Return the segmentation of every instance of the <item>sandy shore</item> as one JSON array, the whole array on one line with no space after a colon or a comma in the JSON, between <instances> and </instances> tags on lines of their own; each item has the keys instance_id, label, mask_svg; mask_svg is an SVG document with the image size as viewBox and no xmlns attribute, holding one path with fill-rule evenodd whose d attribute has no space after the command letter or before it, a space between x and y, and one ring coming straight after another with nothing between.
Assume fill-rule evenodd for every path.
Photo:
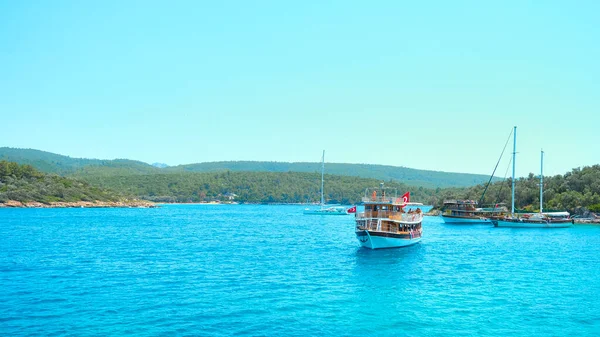
<instances>
[{"instance_id":1,"label":"sandy shore","mask_svg":"<svg viewBox=\"0 0 600 337\"><path fill-rule=\"evenodd\" d=\"M22 202L11 200L0 204L0 208L150 208L157 207L157 205L151 202L141 200L121 201L112 202L110 201L99 201L91 202L87 201L69 202L52 202L48 204L37 202Z\"/></svg>"}]
</instances>

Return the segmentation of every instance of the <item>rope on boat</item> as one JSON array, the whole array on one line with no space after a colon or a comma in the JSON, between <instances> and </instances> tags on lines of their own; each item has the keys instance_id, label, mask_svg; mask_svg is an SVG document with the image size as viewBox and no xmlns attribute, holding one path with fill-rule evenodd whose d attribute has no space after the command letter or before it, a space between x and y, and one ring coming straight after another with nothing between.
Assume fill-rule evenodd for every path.
<instances>
[{"instance_id":1,"label":"rope on boat","mask_svg":"<svg viewBox=\"0 0 600 337\"><path fill-rule=\"evenodd\" d=\"M479 205L483 205L483 202L485 194L493 178L497 168L501 160L507 146L513 133L513 129L511 131L499 158L487 184L486 185L479 202Z\"/></svg>"}]
</instances>

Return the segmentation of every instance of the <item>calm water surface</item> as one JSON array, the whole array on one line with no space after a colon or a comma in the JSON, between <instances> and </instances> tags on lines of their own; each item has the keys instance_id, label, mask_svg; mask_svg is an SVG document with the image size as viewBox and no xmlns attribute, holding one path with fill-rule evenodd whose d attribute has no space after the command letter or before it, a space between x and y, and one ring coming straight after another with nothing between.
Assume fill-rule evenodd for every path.
<instances>
[{"instance_id":1,"label":"calm water surface","mask_svg":"<svg viewBox=\"0 0 600 337\"><path fill-rule=\"evenodd\" d=\"M374 251L360 248L354 236L353 216L304 216L302 206L204 205L169 205L156 209L0 209L0 335L197 335L216 336L239 335L399 335L422 336L475 335L563 336L600 335L600 227L586 226L551 230L494 228L486 226L448 226L436 217L427 217L424 224L424 237L421 243L410 248Z\"/></svg>"}]
</instances>

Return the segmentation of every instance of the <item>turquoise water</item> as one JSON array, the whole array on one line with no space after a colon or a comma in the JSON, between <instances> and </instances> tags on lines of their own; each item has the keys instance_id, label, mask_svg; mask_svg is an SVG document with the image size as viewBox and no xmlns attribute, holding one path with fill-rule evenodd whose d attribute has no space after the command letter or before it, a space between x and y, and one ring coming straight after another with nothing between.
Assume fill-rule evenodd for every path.
<instances>
[{"instance_id":1,"label":"turquoise water","mask_svg":"<svg viewBox=\"0 0 600 337\"><path fill-rule=\"evenodd\" d=\"M458 335L521 336L557 335L564 336L600 335L600 227L586 226L552 230L495 228L484 226L447 226L434 216L425 218L423 242L410 248L375 251L360 248L354 236L352 216L304 216L302 206L206 205L170 205L156 209L0 209L0 335L194 335L217 336L240 335L302 336L309 335L385 335L440 336Z\"/></svg>"}]
</instances>

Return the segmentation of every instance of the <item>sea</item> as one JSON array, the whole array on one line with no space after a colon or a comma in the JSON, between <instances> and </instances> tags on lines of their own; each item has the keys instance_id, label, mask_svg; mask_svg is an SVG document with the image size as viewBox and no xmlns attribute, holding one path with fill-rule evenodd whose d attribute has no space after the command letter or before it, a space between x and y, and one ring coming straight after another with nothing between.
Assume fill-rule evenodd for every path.
<instances>
[{"instance_id":1,"label":"sea","mask_svg":"<svg viewBox=\"0 0 600 337\"><path fill-rule=\"evenodd\" d=\"M439 217L425 217L421 243L405 248L374 251L360 247L355 237L353 216L302 215L303 205L164 205L158 208L68 209L0 209L0 335L5 336L594 336L600 335L600 226L578 225L565 229L525 229L495 228L485 225L445 225Z\"/></svg>"}]
</instances>

